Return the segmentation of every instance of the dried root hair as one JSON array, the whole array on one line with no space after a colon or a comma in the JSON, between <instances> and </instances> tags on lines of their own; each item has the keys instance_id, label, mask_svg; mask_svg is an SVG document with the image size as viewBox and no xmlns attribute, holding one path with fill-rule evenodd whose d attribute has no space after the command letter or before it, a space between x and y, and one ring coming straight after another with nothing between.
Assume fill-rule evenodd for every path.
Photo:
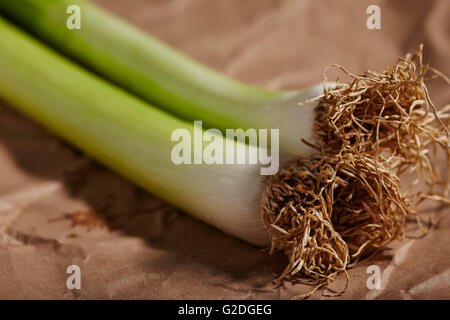
<instances>
[{"instance_id":1,"label":"dried root hair","mask_svg":"<svg viewBox=\"0 0 450 320\"><path fill-rule=\"evenodd\" d=\"M318 155L293 161L269 178L262 202L262 216L272 242L270 252L282 251L289 257L289 262L279 279L292 279L299 274L317 283L313 291L298 298L306 298L319 288L330 283L361 259L374 254L394 240L403 238L406 218L410 215L415 215L422 230L426 232L420 222L418 211L419 204L427 199L450 203L448 196L450 172L443 180L433 165L432 152L439 146L447 158L447 171L450 166L450 144L448 124L450 116L450 105L438 110L431 100L425 83L438 76L450 83L447 77L422 62L422 45L416 53L399 59L395 65L381 73L369 71L362 75L354 75L341 66L334 64L324 70L324 84L327 80L326 71L331 67L337 67L353 80L348 83L338 83L331 89L324 86L324 95L305 102L318 101L315 129L318 143ZM406 173L415 175L415 183L424 182L427 191L407 192L402 190L400 177ZM429 71L433 72L432 76L426 76Z\"/></svg>"},{"instance_id":2,"label":"dried root hair","mask_svg":"<svg viewBox=\"0 0 450 320\"><path fill-rule=\"evenodd\" d=\"M434 168L431 153L440 147L447 159L447 168L450 168L450 145L449 132L450 104L438 110L430 98L426 83L436 77L442 77L450 86L450 81L445 75L423 63L422 58L423 45L421 45L415 54L399 59L395 65L381 73L369 71L359 76L352 74L343 67L335 64L328 66L323 73L326 82L326 70L331 67L337 67L354 80L349 83L338 83L334 89L324 88L324 93L319 102L316 115L315 131L321 144L326 153L348 152L367 153L377 156L382 155L393 158L391 169L398 175L415 172L415 183L422 181L427 185L428 189L425 193L421 192L409 196L416 199L416 205L428 198L449 203L448 196L450 172L443 178ZM432 76L426 76L431 70ZM439 187L444 190L436 191Z\"/></svg>"}]
</instances>

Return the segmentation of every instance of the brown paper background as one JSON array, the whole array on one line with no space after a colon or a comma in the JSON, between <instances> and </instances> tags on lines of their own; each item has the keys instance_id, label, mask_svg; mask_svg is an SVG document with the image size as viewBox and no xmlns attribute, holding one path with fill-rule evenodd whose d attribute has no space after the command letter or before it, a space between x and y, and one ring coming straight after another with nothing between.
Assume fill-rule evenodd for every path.
<instances>
[{"instance_id":1,"label":"brown paper background","mask_svg":"<svg viewBox=\"0 0 450 320\"><path fill-rule=\"evenodd\" d=\"M269 256L260 250L193 219L134 186L67 145L31 121L15 112L4 102L0 102L0 299L287 299L310 290L307 285L286 283L278 287L271 282L282 270L286 261L282 255ZM320 82L323 67L332 62L340 63L356 74L369 69L379 70L394 63L396 58L416 49L422 41L425 46L425 60L448 75L450 71L450 0L387 1L277 0L96 0L100 4L191 56L233 77L268 88L299 88ZM450 299L450 222L449 207L432 205L421 210L435 221L434 232L420 238L413 222L408 227L410 237L394 243L382 254L351 269L349 288L339 299ZM66 286L66 267L72 264L80 266L82 274L82 290L68 290ZM377 3L381 8L382 30L367 30L366 25L366 7ZM377 264L382 272L382 290L369 290L366 285L368 265ZM441 80L431 84L431 96L438 105L450 102L450 90ZM343 276L330 286L330 290L340 290L346 282ZM320 290L313 295L312 299L328 299L325 295L331 291Z\"/></svg>"}]
</instances>

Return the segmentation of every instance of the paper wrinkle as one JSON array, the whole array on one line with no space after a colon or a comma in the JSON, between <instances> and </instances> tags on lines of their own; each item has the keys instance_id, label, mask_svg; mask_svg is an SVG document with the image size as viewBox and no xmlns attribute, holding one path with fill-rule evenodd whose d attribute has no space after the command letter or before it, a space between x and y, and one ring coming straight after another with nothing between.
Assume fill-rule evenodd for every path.
<instances>
[{"instance_id":1,"label":"paper wrinkle","mask_svg":"<svg viewBox=\"0 0 450 320\"><path fill-rule=\"evenodd\" d=\"M366 300L371 300L375 299L379 296L384 293L388 285L392 280L391 278L393 274L402 264L406 259L411 248L415 241L416 240L410 240L397 249L392 259L392 260L382 273L381 276L381 288L376 290L369 291L366 296Z\"/></svg>"},{"instance_id":2,"label":"paper wrinkle","mask_svg":"<svg viewBox=\"0 0 450 320\"><path fill-rule=\"evenodd\" d=\"M280 4L277 10L265 12L261 15L248 27L248 31L242 34L239 38L234 47L227 56L227 62L223 67L223 72L229 75L234 75L240 71L240 65L246 63L247 60L253 60L259 49L259 43L263 39L269 36L271 32L282 24L284 19L288 18L296 13L296 10L293 10L292 5L296 6L299 5L302 7L306 6L307 1L297 1L295 2L284 2ZM261 33L261 29L269 30L265 33Z\"/></svg>"},{"instance_id":3,"label":"paper wrinkle","mask_svg":"<svg viewBox=\"0 0 450 320\"><path fill-rule=\"evenodd\" d=\"M443 289L448 288L446 289L450 290L450 269L448 269L443 272L435 276L430 278L425 281L420 283L407 291L409 294L414 295L430 292L437 289Z\"/></svg>"},{"instance_id":4,"label":"paper wrinkle","mask_svg":"<svg viewBox=\"0 0 450 320\"><path fill-rule=\"evenodd\" d=\"M2 214L6 211L11 211L19 207L24 207L34 202L40 198L48 195L52 193L61 188L61 184L58 182L48 182L34 186L27 187L9 194L4 195L0 196L0 214Z\"/></svg>"}]
</instances>

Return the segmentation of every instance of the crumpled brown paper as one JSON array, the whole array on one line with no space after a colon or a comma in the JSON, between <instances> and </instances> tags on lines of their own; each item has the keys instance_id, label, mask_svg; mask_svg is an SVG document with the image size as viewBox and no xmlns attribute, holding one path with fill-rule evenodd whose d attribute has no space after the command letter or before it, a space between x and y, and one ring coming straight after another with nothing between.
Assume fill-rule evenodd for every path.
<instances>
[{"instance_id":1,"label":"crumpled brown paper","mask_svg":"<svg viewBox=\"0 0 450 320\"><path fill-rule=\"evenodd\" d=\"M109 299L287 299L309 291L311 286L288 283L278 286L272 282L285 266L285 257L277 254L270 256L262 250L230 237L211 227L195 220L134 186L59 140L31 121L18 114L0 101L0 299ZM381 70L387 65L392 65L398 57L415 50L422 41L425 46L424 59L448 75L450 71L450 4L447 0L425 1L404 1L220 0L152 0L97 0L100 4L197 59L233 77L268 88L299 88L320 82L323 67L333 62L344 65L355 74L370 69ZM433 218L434 230L423 237L413 222L408 224L408 237L403 241L393 243L388 250L350 270L349 288L339 299L450 299L450 207L431 204L422 209L425 215ZM381 6L381 30L369 30L366 26L366 9L371 3ZM431 84L431 94L437 106L450 102L450 90L441 80ZM66 267L77 264L81 271L81 289L68 290ZM345 277L341 276L334 284L313 294L312 299L327 299L329 293L340 291L345 285ZM367 285L370 265L377 265L381 273L381 288L372 290Z\"/></svg>"}]
</instances>

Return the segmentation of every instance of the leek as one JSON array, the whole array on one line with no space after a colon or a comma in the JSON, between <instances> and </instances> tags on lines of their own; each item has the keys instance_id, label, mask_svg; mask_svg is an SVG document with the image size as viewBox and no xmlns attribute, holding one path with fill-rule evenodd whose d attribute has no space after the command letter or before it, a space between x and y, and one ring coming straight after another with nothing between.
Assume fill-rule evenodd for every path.
<instances>
[{"instance_id":1,"label":"leek","mask_svg":"<svg viewBox=\"0 0 450 320\"><path fill-rule=\"evenodd\" d=\"M171 148L173 144L170 138L173 131L181 128L194 132L194 126L144 102L85 70L32 38L4 20L0 19L0 95L21 111L107 166L159 197L180 208L195 217L230 234L255 245L266 246L271 242L261 219L261 199L265 183L264 176L260 176L259 165L175 165L171 160ZM233 148L240 143L232 140ZM217 135L216 139L227 139Z\"/></svg>"},{"instance_id":2,"label":"leek","mask_svg":"<svg viewBox=\"0 0 450 320\"><path fill-rule=\"evenodd\" d=\"M321 84L305 90L293 91L272 91L251 86L229 78L202 65L179 53L115 16L86 1L74 0L54 0L50 1L34 0L0 0L0 12L67 55L137 96L186 120L202 120L207 127L225 130L229 128L279 128L280 151L298 155L313 154L313 149L301 142L301 138L313 142L314 107L317 103L309 103L299 107L298 103L317 96L324 92ZM67 14L65 9L74 4L79 5L81 12L81 30L69 30L66 26Z\"/></svg>"},{"instance_id":3,"label":"leek","mask_svg":"<svg viewBox=\"0 0 450 320\"><path fill-rule=\"evenodd\" d=\"M405 167L426 168L432 181L427 181L419 168L418 175L430 185L430 193L419 199L418 203L427 198L448 201L446 196L433 194L435 169L430 165L426 145L439 144L448 152L448 135L439 134L439 129L446 128L440 117L447 117L448 107L432 115L428 110L432 104L425 87L421 46L412 59L402 59L385 73L372 72L362 80L363 91L357 81L340 87L351 88L351 92L336 90L325 98L340 119L347 118L340 126L316 132L322 137L322 153L313 157L298 159L267 180L261 174L261 165L206 164L176 165L171 157L173 144L171 137L176 130L182 129L194 136L200 130L204 136L208 132L226 148L263 152L261 148L223 137L219 131L203 131L185 120L204 120L207 125L226 129L246 124L261 128L279 128L285 151L293 151L305 157L311 153L295 139L313 137L313 123L326 123L332 115L319 112L316 120L313 103L298 109L293 101L306 92L272 92L247 86L226 78L195 63L92 6L84 3L84 31L68 33L60 25L63 0L43 2L35 0L0 1L0 9L14 13L36 33L46 36L56 46L133 92L135 88L148 89L150 98L158 97L167 110L162 110L94 75L35 40L0 18L0 94L20 110L120 174L161 198L199 219L247 242L261 246L271 245L271 252L282 250L289 258L289 263L281 277L299 272L320 282L311 292L331 281L354 261L402 236L405 220L409 212L416 212L416 205L410 206L408 196L401 190L399 174ZM359 113L346 112L348 104L361 100L369 103L358 105ZM357 123L360 115L366 122L378 124L370 129ZM194 138L192 149L203 149ZM380 118L391 125L381 128ZM390 84L381 90L377 87L379 83ZM443 128L435 128L433 120L437 120ZM387 104L384 97L391 97L393 104ZM406 97L401 106L398 101L399 96ZM187 117L183 120L166 111ZM350 132L340 132L341 127L350 128ZM406 81L408 90L403 92Z\"/></svg>"}]
</instances>

